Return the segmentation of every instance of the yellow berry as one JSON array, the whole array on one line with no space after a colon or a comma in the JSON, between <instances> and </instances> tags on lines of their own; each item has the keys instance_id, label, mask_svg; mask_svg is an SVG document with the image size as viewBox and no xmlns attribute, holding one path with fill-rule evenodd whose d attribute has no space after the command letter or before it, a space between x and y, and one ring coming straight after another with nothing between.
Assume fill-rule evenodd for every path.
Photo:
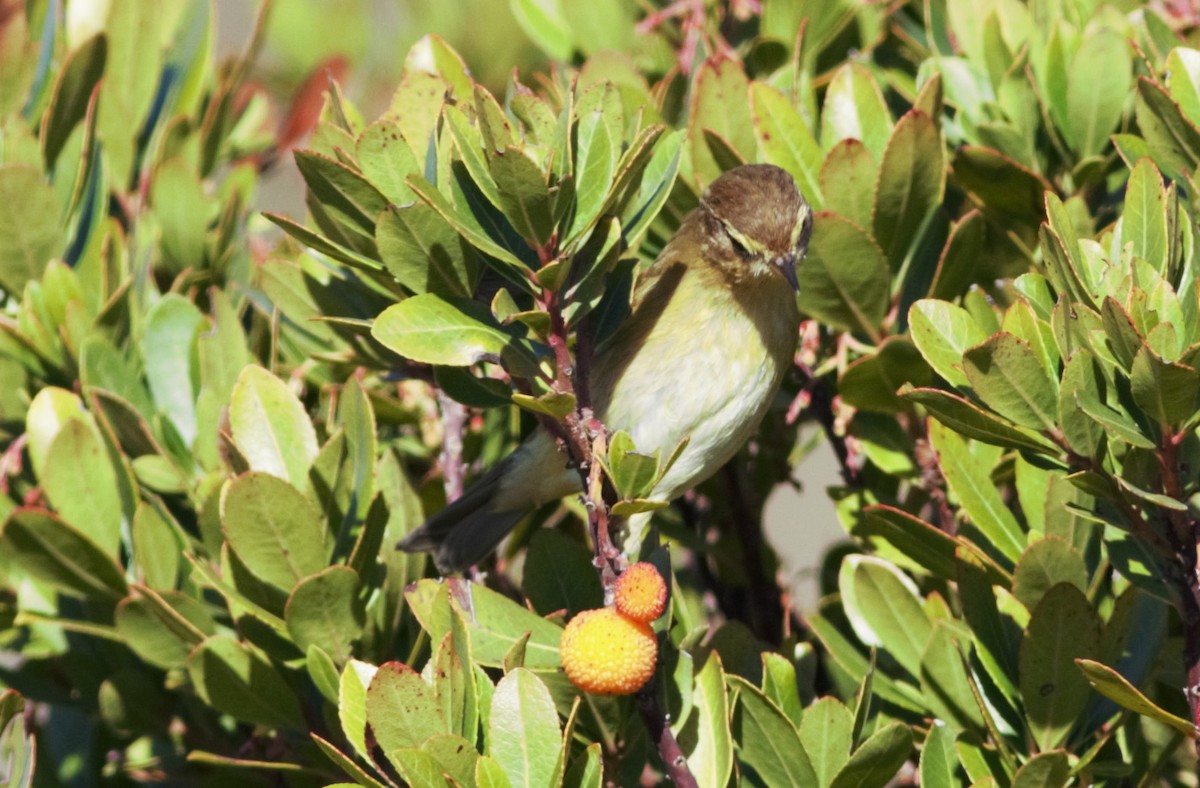
<instances>
[{"instance_id":1,"label":"yellow berry","mask_svg":"<svg viewBox=\"0 0 1200 788\"><path fill-rule=\"evenodd\" d=\"M560 647L561 662L568 677L579 689L594 695L620 695L634 693L647 683L654 673L657 654L657 643L653 632L646 624L623 617L613 607L581 611L568 624L563 634Z\"/></svg>"},{"instance_id":2,"label":"yellow berry","mask_svg":"<svg viewBox=\"0 0 1200 788\"><path fill-rule=\"evenodd\" d=\"M667 586L665 580L653 564L645 562L633 563L617 580L614 589L614 599L616 608L623 615L638 622L649 623L661 616L665 608L667 596Z\"/></svg>"}]
</instances>

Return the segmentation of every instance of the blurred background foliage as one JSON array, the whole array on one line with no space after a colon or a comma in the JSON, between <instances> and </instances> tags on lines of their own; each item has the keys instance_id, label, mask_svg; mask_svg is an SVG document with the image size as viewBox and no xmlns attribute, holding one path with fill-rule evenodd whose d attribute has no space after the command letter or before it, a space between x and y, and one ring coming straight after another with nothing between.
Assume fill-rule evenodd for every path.
<instances>
[{"instance_id":1,"label":"blurred background foliage","mask_svg":"<svg viewBox=\"0 0 1200 788\"><path fill-rule=\"evenodd\" d=\"M1200 333L1195 187L1200 158L1200 21L1190 4L1068 0L954 2L515 0L507 4L277 3L0 0L0 776L17 785L198 784L626 785L661 782L667 765L650 732L666 719L700 785L982 785L1195 784L1195 725L1200 713L1200 587L1196 582ZM671 507L639 499L648 463L607 458L625 510L656 510L643 552L672 578L671 615L656 625L663 656L651 702L582 697L557 670L563 618L602 603L578 500L546 505L468 579L436 580L425 558L392 547L468 478L505 455L536 422L570 417L576 401L553 388L552 337L587 342L619 322L635 279L717 174L748 160L787 168L819 211L799 301L807 317L794 369L759 435L721 474ZM826 555L816 610L797 610L778 584L778 560L761 532L764 500L822 440L832 446L842 479L827 491L849 540Z\"/></svg>"}]
</instances>

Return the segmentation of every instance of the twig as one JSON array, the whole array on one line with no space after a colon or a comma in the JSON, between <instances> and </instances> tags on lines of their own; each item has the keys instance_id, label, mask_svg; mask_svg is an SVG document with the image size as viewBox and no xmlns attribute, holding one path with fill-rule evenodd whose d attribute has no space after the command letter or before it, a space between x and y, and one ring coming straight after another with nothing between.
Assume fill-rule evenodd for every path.
<instances>
[{"instance_id":1,"label":"twig","mask_svg":"<svg viewBox=\"0 0 1200 788\"><path fill-rule=\"evenodd\" d=\"M594 415L586 375L590 368L592 346L587 330L578 330L575 356L570 353L568 330L558 294L545 288L541 301L550 317L550 332L547 339L555 359L554 391L575 396L576 407L559 422L542 413L539 418L559 440L580 477L594 549L594 560L607 595L621 570L622 555L611 540L609 513L616 492L605 481L601 466L597 459L607 454L607 430ZM683 753L670 729L667 717L652 690L644 689L637 695L637 705L648 732L658 748L670 778L676 785L691 788L697 785ZM539 259L545 264L554 259L553 249L557 241L552 239L546 246L538 250Z\"/></svg>"},{"instance_id":2,"label":"twig","mask_svg":"<svg viewBox=\"0 0 1200 788\"><path fill-rule=\"evenodd\" d=\"M808 410L821 426L836 456L843 480L848 486L856 488L862 486L859 474L859 461L853 457L845 436L839 433L836 423L836 415L833 408L833 399L826 377L816 377L807 365L796 363L803 378L803 387L809 394Z\"/></svg>"},{"instance_id":3,"label":"twig","mask_svg":"<svg viewBox=\"0 0 1200 788\"><path fill-rule=\"evenodd\" d=\"M656 746L664 763L668 779L679 788L698 788L698 783L690 771L684 754L670 728L667 716L658 701L657 690L657 680L652 680L636 694L636 705L652 741Z\"/></svg>"},{"instance_id":4,"label":"twig","mask_svg":"<svg viewBox=\"0 0 1200 788\"><path fill-rule=\"evenodd\" d=\"M1184 629L1184 645L1183 654L1186 673L1185 695L1188 703L1193 726L1200 731L1200 577L1197 564L1200 551L1200 521L1190 515L1190 511L1171 511L1167 513L1179 551L1175 572L1171 573L1176 585L1177 606ZM1184 435L1175 435L1168 427L1164 427L1158 453L1164 494L1179 501L1184 500L1182 485L1179 476L1178 446ZM1195 745L1197 768L1200 769L1200 738L1196 738Z\"/></svg>"},{"instance_id":5,"label":"twig","mask_svg":"<svg viewBox=\"0 0 1200 788\"><path fill-rule=\"evenodd\" d=\"M770 643L780 643L784 613L781 600L781 591L774 577L766 574L765 546L761 529L761 503L750 499L740 467L732 462L725 465L723 471L729 496L732 521L743 547L743 564L749 588L749 606L744 606L737 618L747 618L755 635Z\"/></svg>"},{"instance_id":6,"label":"twig","mask_svg":"<svg viewBox=\"0 0 1200 788\"><path fill-rule=\"evenodd\" d=\"M463 441L468 415L465 407L448 396L439 388L436 395L442 413L443 439L439 462L441 466L447 503L451 503L462 496L464 484Z\"/></svg>"}]
</instances>

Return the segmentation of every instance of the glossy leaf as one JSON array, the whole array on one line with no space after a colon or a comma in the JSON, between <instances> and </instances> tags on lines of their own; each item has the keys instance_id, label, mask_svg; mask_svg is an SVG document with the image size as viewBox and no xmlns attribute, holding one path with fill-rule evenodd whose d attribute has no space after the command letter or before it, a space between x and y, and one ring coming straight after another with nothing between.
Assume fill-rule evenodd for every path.
<instances>
[{"instance_id":1,"label":"glossy leaf","mask_svg":"<svg viewBox=\"0 0 1200 788\"><path fill-rule=\"evenodd\" d=\"M261 367L247 365L239 376L231 397L229 417L233 440L253 470L264 472L288 481L297 489L306 489L308 485L308 472L318 452L318 446L315 431L301 403L287 385Z\"/></svg>"},{"instance_id":2,"label":"glossy leaf","mask_svg":"<svg viewBox=\"0 0 1200 788\"><path fill-rule=\"evenodd\" d=\"M217 709L238 719L250 723L299 729L304 728L303 717L296 696L276 668L245 645L228 635L216 635L207 639L190 654L187 661L188 673L200 697Z\"/></svg>"},{"instance_id":3,"label":"glossy leaf","mask_svg":"<svg viewBox=\"0 0 1200 788\"><path fill-rule=\"evenodd\" d=\"M1020 653L1020 689L1033 738L1042 749L1050 749L1064 741L1081 714L1090 693L1088 683L1075 666L1074 659L1091 659L1096 654L1099 642L1099 620L1083 593L1073 585L1062 583L1048 590L1035 608L1022 641Z\"/></svg>"},{"instance_id":4,"label":"glossy leaf","mask_svg":"<svg viewBox=\"0 0 1200 788\"><path fill-rule=\"evenodd\" d=\"M1020 426L1043 431L1056 430L1057 402L1057 386L1029 345L1011 334L1002 332L994 335L981 344L967 351L963 357L963 366L968 380L977 394L989 407Z\"/></svg>"},{"instance_id":5,"label":"glossy leaf","mask_svg":"<svg viewBox=\"0 0 1200 788\"><path fill-rule=\"evenodd\" d=\"M900 722L894 722L877 731L858 748L832 781L831 788L880 788L887 785L908 758L912 749L912 735L908 726Z\"/></svg>"},{"instance_id":6,"label":"glossy leaf","mask_svg":"<svg viewBox=\"0 0 1200 788\"><path fill-rule=\"evenodd\" d=\"M799 728L802 751L806 753L817 785L828 785L833 778L849 759L853 744L853 733L854 715L837 698L825 697L818 700L806 709ZM788 784L801 784L793 781Z\"/></svg>"},{"instance_id":7,"label":"glossy leaf","mask_svg":"<svg viewBox=\"0 0 1200 788\"><path fill-rule=\"evenodd\" d=\"M820 210L823 204L819 180L823 157L821 149L808 126L790 101L781 93L765 83L755 81L750 84L751 117L759 148L765 161L783 168L793 176L801 192L814 210Z\"/></svg>"},{"instance_id":8,"label":"glossy leaf","mask_svg":"<svg viewBox=\"0 0 1200 788\"><path fill-rule=\"evenodd\" d=\"M515 668L499 681L493 695L487 735L487 754L500 764L512 785L533 788L553 784L561 778L559 756L562 736L553 700L548 689L535 674L524 668Z\"/></svg>"},{"instance_id":9,"label":"glossy leaf","mask_svg":"<svg viewBox=\"0 0 1200 788\"><path fill-rule=\"evenodd\" d=\"M1159 721L1177 730L1190 738L1196 738L1197 734L1195 728L1190 722L1163 709L1152 702L1141 692L1113 669L1093 660L1080 658L1075 661L1089 683L1097 692L1114 701L1123 708Z\"/></svg>"},{"instance_id":10,"label":"glossy leaf","mask_svg":"<svg viewBox=\"0 0 1200 788\"><path fill-rule=\"evenodd\" d=\"M50 260L66 252L58 220L59 206L53 190L36 169L23 165L7 164L0 167L0 202L8 207L0 213L0 289L12 294L21 294L27 282L40 278Z\"/></svg>"},{"instance_id":11,"label":"glossy leaf","mask_svg":"<svg viewBox=\"0 0 1200 788\"><path fill-rule=\"evenodd\" d=\"M486 307L469 301L444 299L431 293L407 299L385 310L374 322L371 334L383 344L400 355L418 362L454 366L467 366L487 357L499 357L516 370L528 374L534 362L514 338L495 325Z\"/></svg>"},{"instance_id":12,"label":"glossy leaf","mask_svg":"<svg viewBox=\"0 0 1200 788\"><path fill-rule=\"evenodd\" d=\"M238 477L228 483L221 497L221 518L223 531L230 545L249 569L262 580L284 590L291 590L302 580L326 568L330 548L324 519L320 512L290 484L266 473L252 472Z\"/></svg>"},{"instance_id":13,"label":"glossy leaf","mask_svg":"<svg viewBox=\"0 0 1200 788\"><path fill-rule=\"evenodd\" d=\"M38 509L14 509L0 526L0 545L21 571L67 593L85 597L95 597L112 602L126 595L127 587L122 571L108 554L87 536L49 512Z\"/></svg>"},{"instance_id":14,"label":"glossy leaf","mask_svg":"<svg viewBox=\"0 0 1200 788\"><path fill-rule=\"evenodd\" d=\"M893 130L882 156L875 193L872 227L874 236L890 262L892 272L899 269L932 210L941 202L945 186L945 164L941 138L934 121L921 111L913 110L902 117Z\"/></svg>"},{"instance_id":15,"label":"glossy leaf","mask_svg":"<svg viewBox=\"0 0 1200 788\"><path fill-rule=\"evenodd\" d=\"M800 308L809 315L837 328L862 334L876 339L888 305L889 296L886 260L878 247L866 232L838 216L822 212L817 217L807 256L798 272L804 284L799 295Z\"/></svg>"},{"instance_id":16,"label":"glossy leaf","mask_svg":"<svg viewBox=\"0 0 1200 788\"><path fill-rule=\"evenodd\" d=\"M999 491L990 479L989 470L981 467L976 459L971 456L966 441L958 434L936 422L930 422L930 440L938 456L938 462L950 490L955 494L972 522L1005 557L1016 562L1024 548L1025 538L1020 525L1005 503Z\"/></svg>"},{"instance_id":17,"label":"glossy leaf","mask_svg":"<svg viewBox=\"0 0 1200 788\"><path fill-rule=\"evenodd\" d=\"M367 730L386 754L401 748L420 747L433 735L449 732L432 688L411 668L401 662L388 662L378 667L367 689L365 710Z\"/></svg>"},{"instance_id":18,"label":"glossy leaf","mask_svg":"<svg viewBox=\"0 0 1200 788\"><path fill-rule=\"evenodd\" d=\"M359 596L359 577L351 568L334 565L299 582L290 593L285 611L285 618L289 634L299 647L306 650L312 646L319 646L329 654L336 663L343 664L352 656L354 643L360 636L366 621L364 606Z\"/></svg>"}]
</instances>

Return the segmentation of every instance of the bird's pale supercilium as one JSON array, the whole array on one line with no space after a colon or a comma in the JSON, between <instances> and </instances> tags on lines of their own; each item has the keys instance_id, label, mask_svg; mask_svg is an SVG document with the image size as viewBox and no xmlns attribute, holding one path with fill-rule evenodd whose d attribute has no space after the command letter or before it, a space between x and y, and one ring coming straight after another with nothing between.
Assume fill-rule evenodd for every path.
<instances>
[{"instance_id":1,"label":"bird's pale supercilium","mask_svg":"<svg viewBox=\"0 0 1200 788\"><path fill-rule=\"evenodd\" d=\"M649 497L670 500L709 477L734 455L760 423L792 359L798 334L796 265L804 256L812 228L812 213L789 174L771 165L744 165L727 172L712 183L654 263L640 277L630 314L613 336L596 349L589 383L595 411L607 429L628 431L640 451L669 453L686 437L690 441ZM550 434L541 428L463 494L400 543L406 551L432 551L442 572L458 571L482 559L532 508L580 490L580 480Z\"/></svg>"}]
</instances>

